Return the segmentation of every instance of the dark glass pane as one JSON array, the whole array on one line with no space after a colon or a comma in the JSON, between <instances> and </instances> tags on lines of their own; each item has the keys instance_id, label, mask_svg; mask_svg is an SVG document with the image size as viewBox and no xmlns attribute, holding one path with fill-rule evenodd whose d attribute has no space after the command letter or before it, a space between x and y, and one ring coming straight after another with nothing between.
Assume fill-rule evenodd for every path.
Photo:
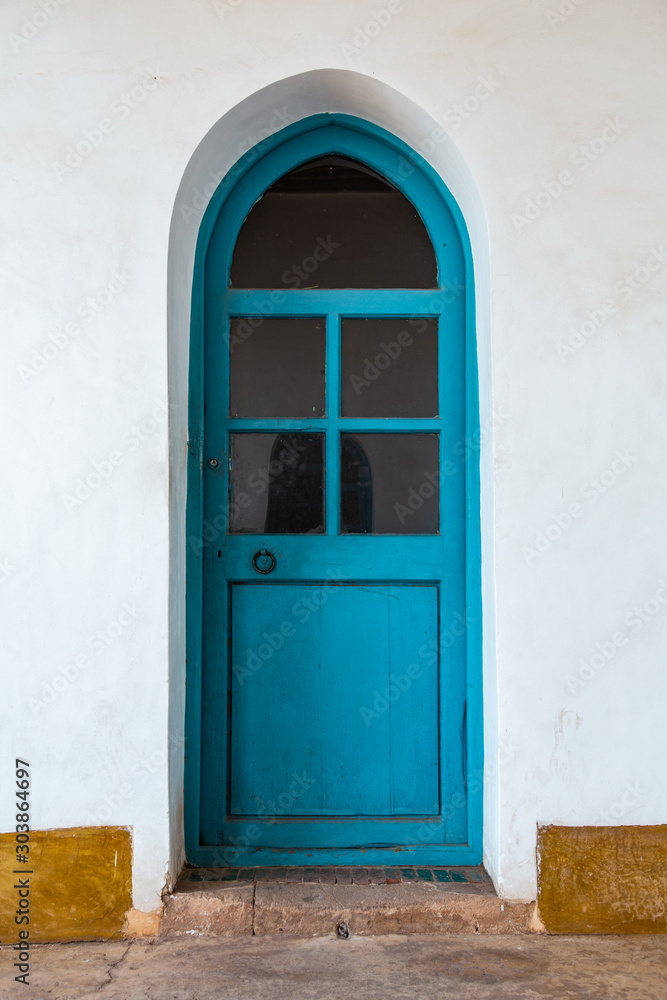
<instances>
[{"instance_id":1,"label":"dark glass pane","mask_svg":"<svg viewBox=\"0 0 667 1000\"><path fill-rule=\"evenodd\" d=\"M384 534L433 534L439 531L439 464L438 449L439 439L437 434L356 434L341 436L341 529L343 533Z\"/></svg>"},{"instance_id":2,"label":"dark glass pane","mask_svg":"<svg viewBox=\"0 0 667 1000\"><path fill-rule=\"evenodd\" d=\"M231 284L237 288L435 288L437 283L437 268L433 246L419 214L403 194L371 169L356 161L340 156L331 155L308 163L277 180L252 208L239 233L231 265Z\"/></svg>"},{"instance_id":3,"label":"dark glass pane","mask_svg":"<svg viewBox=\"0 0 667 1000\"><path fill-rule=\"evenodd\" d=\"M438 415L438 324L436 319L414 317L409 319L343 319L342 324L342 415L352 417L430 417Z\"/></svg>"},{"instance_id":4,"label":"dark glass pane","mask_svg":"<svg viewBox=\"0 0 667 1000\"><path fill-rule=\"evenodd\" d=\"M325 386L325 320L314 318L283 318L241 317L230 320L230 415L236 417L263 418L281 418L319 417L324 415Z\"/></svg>"},{"instance_id":5,"label":"dark glass pane","mask_svg":"<svg viewBox=\"0 0 667 1000\"><path fill-rule=\"evenodd\" d=\"M324 434L292 433L236 433L231 438L230 531L234 533L280 533L299 534L320 533L324 531Z\"/></svg>"}]
</instances>

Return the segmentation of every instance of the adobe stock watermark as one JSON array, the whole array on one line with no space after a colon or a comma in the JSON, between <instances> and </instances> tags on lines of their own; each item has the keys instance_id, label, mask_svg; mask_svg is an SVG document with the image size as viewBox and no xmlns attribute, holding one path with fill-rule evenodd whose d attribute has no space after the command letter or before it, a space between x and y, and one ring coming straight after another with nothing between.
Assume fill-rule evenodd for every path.
<instances>
[{"instance_id":1,"label":"adobe stock watermark","mask_svg":"<svg viewBox=\"0 0 667 1000\"><path fill-rule=\"evenodd\" d=\"M275 822L277 818L289 811L294 803L303 795L305 791L316 783L314 778L310 778L305 771L301 775L295 772L290 775L293 779L288 788L277 796L276 800L260 801L255 815L269 818L269 825Z\"/></svg>"},{"instance_id":2,"label":"adobe stock watermark","mask_svg":"<svg viewBox=\"0 0 667 1000\"><path fill-rule=\"evenodd\" d=\"M454 103L443 115L443 122L452 130L456 130L476 112L500 87L500 83L493 77L493 72L484 76L480 76L475 87L462 101ZM434 139L433 133L430 138Z\"/></svg>"},{"instance_id":3,"label":"adobe stock watermark","mask_svg":"<svg viewBox=\"0 0 667 1000\"><path fill-rule=\"evenodd\" d=\"M104 460L93 462L93 470L78 479L71 493L62 493L61 498L69 513L80 506L109 479L124 462L127 455L137 450L141 444L153 435L158 428L167 418L167 411L162 403L157 403L153 411L137 424L131 426L121 437L121 447L112 451Z\"/></svg>"},{"instance_id":4,"label":"adobe stock watermark","mask_svg":"<svg viewBox=\"0 0 667 1000\"><path fill-rule=\"evenodd\" d=\"M561 0L556 10L552 9L545 11L545 16L551 28L554 29L566 22L568 18L572 16L586 0Z\"/></svg>"},{"instance_id":5,"label":"adobe stock watermark","mask_svg":"<svg viewBox=\"0 0 667 1000\"><path fill-rule=\"evenodd\" d=\"M328 260L336 249L340 248L341 244L333 240L329 233L326 238L318 236L311 255L306 256L298 266L294 264L281 275L281 279L284 285L293 290L301 288L303 282L308 280L318 269L320 264Z\"/></svg>"},{"instance_id":6,"label":"adobe stock watermark","mask_svg":"<svg viewBox=\"0 0 667 1000\"><path fill-rule=\"evenodd\" d=\"M524 209L524 214L513 213L511 219L518 233L532 225L554 201L558 200L567 188L573 185L578 175L567 169L559 171L556 180L544 180L540 189L532 198L527 199ZM607 119L601 132L588 143L580 146L570 156L569 161L581 174L606 151L629 126L616 117Z\"/></svg>"},{"instance_id":7,"label":"adobe stock watermark","mask_svg":"<svg viewBox=\"0 0 667 1000\"><path fill-rule=\"evenodd\" d=\"M279 109L274 107L267 125L256 132L248 135L236 146L236 154L220 171L208 171L209 180L200 188L194 188L190 202L180 202L178 208L181 216L188 225L193 218L200 219L207 207L212 196L219 187L225 189L239 178L264 150L268 139L285 127L298 119L289 112L286 105ZM244 157L243 163L240 157Z\"/></svg>"},{"instance_id":8,"label":"adobe stock watermark","mask_svg":"<svg viewBox=\"0 0 667 1000\"><path fill-rule=\"evenodd\" d=\"M596 643L595 650L587 659L582 658L578 661L576 674L568 673L563 680L566 692L573 696L585 689L590 683L616 656L618 651L627 645L629 639L643 630L645 626L659 615L667 605L667 582L663 579L659 581L654 595L643 602L627 609L623 616L622 623L609 637L601 642Z\"/></svg>"},{"instance_id":9,"label":"adobe stock watermark","mask_svg":"<svg viewBox=\"0 0 667 1000\"><path fill-rule=\"evenodd\" d=\"M583 517L587 508L577 501L572 501L565 510L553 515L545 527L536 532L533 546L523 546L521 550L526 563L529 567L534 560L542 557L572 526L575 522ZM605 494L640 460L627 449L624 451L618 450L610 464L596 476L585 482L580 488L580 494L591 507Z\"/></svg>"},{"instance_id":10,"label":"adobe stock watermark","mask_svg":"<svg viewBox=\"0 0 667 1000\"><path fill-rule=\"evenodd\" d=\"M218 17L223 21L227 15L244 4L246 0L213 0L213 7Z\"/></svg>"},{"instance_id":11,"label":"adobe stock watermark","mask_svg":"<svg viewBox=\"0 0 667 1000\"><path fill-rule=\"evenodd\" d=\"M5 583L11 576L16 571L16 567L11 563L10 559L6 557L0 563L0 584Z\"/></svg>"},{"instance_id":12,"label":"adobe stock watermark","mask_svg":"<svg viewBox=\"0 0 667 1000\"><path fill-rule=\"evenodd\" d=\"M637 808L647 793L647 789L639 782L626 783L622 792L618 800L613 803L607 810L602 811L597 815L595 825L603 824L612 825L617 825L619 820Z\"/></svg>"},{"instance_id":13,"label":"adobe stock watermark","mask_svg":"<svg viewBox=\"0 0 667 1000\"><path fill-rule=\"evenodd\" d=\"M415 680L423 677L423 667L418 663L412 662L406 667L405 671L392 674L392 679L383 692L376 690L373 695L372 706L360 706L359 713L368 729L374 720L379 719L389 710L391 704L399 700L402 694L409 690Z\"/></svg>"},{"instance_id":14,"label":"adobe stock watermark","mask_svg":"<svg viewBox=\"0 0 667 1000\"><path fill-rule=\"evenodd\" d=\"M256 808L254 815L262 817L262 824L255 823L245 826L244 834L230 837L230 845L224 849L216 851L213 858L213 865L223 867L232 866L237 863L238 851L255 847L262 836L262 832L277 822L278 818L287 814L291 809L294 803L306 793L316 782L305 771L301 774L294 772L289 776L293 779L288 788L279 793L275 801L261 802Z\"/></svg>"},{"instance_id":15,"label":"adobe stock watermark","mask_svg":"<svg viewBox=\"0 0 667 1000\"><path fill-rule=\"evenodd\" d=\"M48 335L48 340L38 348L33 348L29 360L17 366L18 372L24 384L28 384L32 379L42 372L55 360L76 340L92 328L87 324L92 324L100 314L106 310L127 287L133 277L126 267L121 270L115 269L111 272L111 277L105 286L80 302L76 309L76 314L85 326L73 321L66 323L63 329L54 331Z\"/></svg>"},{"instance_id":16,"label":"adobe stock watermark","mask_svg":"<svg viewBox=\"0 0 667 1000\"><path fill-rule=\"evenodd\" d=\"M22 49L26 45L40 33L42 29L54 19L63 7L69 4L71 0L39 0L38 7L31 15L25 17L21 23L18 32L9 32L7 37L10 45L14 52L18 54Z\"/></svg>"},{"instance_id":17,"label":"adobe stock watermark","mask_svg":"<svg viewBox=\"0 0 667 1000\"><path fill-rule=\"evenodd\" d=\"M350 41L338 43L340 50L345 57L347 63L350 64L356 56L363 52L380 34L385 28L389 26L394 18L404 10L401 0L389 0L386 6L378 10L372 9L369 13L369 19L363 24L356 28Z\"/></svg>"},{"instance_id":18,"label":"adobe stock watermark","mask_svg":"<svg viewBox=\"0 0 667 1000\"><path fill-rule=\"evenodd\" d=\"M414 338L408 330L403 330L398 333L395 341L381 342L379 346L381 350L372 360L368 357L364 359L364 366L360 374L351 373L348 377L357 397L362 394L363 389L367 388L380 377L382 371L386 370L401 356L403 349L414 345ZM418 334L426 331L428 324L423 318L412 318L408 320L408 325L415 327Z\"/></svg>"},{"instance_id":19,"label":"adobe stock watermark","mask_svg":"<svg viewBox=\"0 0 667 1000\"><path fill-rule=\"evenodd\" d=\"M337 590L337 583L342 580L342 570L329 568L326 573L330 581L312 589L311 595L294 603L290 610L291 618L285 620L277 626L263 632L260 637L261 641L255 649L246 648L244 663L233 663L232 670L239 685L243 686L247 678L251 677L259 671L263 665L272 659L276 651L282 648L288 640L297 634L297 628L294 622L301 626L305 625L327 603L329 596Z\"/></svg>"},{"instance_id":20,"label":"adobe stock watermark","mask_svg":"<svg viewBox=\"0 0 667 1000\"><path fill-rule=\"evenodd\" d=\"M612 900L609 905L618 919L630 919L634 921L643 921L652 922L665 916L667 905L664 900L664 894L661 893L656 884L656 892L661 894L656 901L656 895L638 898L632 893L620 899Z\"/></svg>"},{"instance_id":21,"label":"adobe stock watermark","mask_svg":"<svg viewBox=\"0 0 667 1000\"><path fill-rule=\"evenodd\" d=\"M56 159L51 166L54 176L61 182L65 176L70 174L87 159L102 145L108 135L116 131L119 123L123 121L153 93L168 75L157 67L154 70L147 68L145 77L129 91L124 91L111 104L109 110L112 117L102 117L91 129L82 129L81 138L65 148L62 162Z\"/></svg>"},{"instance_id":22,"label":"adobe stock watermark","mask_svg":"<svg viewBox=\"0 0 667 1000\"><path fill-rule=\"evenodd\" d=\"M250 508L253 503L253 498L261 497L269 491L271 484L287 470L293 468L301 462L303 452L307 446L301 443L301 439L297 436L280 451L278 457L273 459L265 466L257 467L255 471L247 476L246 483L252 493L241 490L235 492L233 499L229 503L221 502L214 517L203 520L201 537L193 535L188 536L188 542L193 550L198 556L208 546L213 544L226 534L229 526L239 525L243 510Z\"/></svg>"},{"instance_id":23,"label":"adobe stock watermark","mask_svg":"<svg viewBox=\"0 0 667 1000\"><path fill-rule=\"evenodd\" d=\"M285 300L285 293L277 288L263 299L255 299L250 308L252 314L239 318L233 318L223 337L230 343L230 353L234 353L235 348L250 339L254 331L261 327L265 319L270 318ZM360 396L362 387L369 385L398 358L405 346L412 346L413 340L407 331L388 344L379 344L383 351L373 360L367 358L362 373L349 376L356 394ZM302 281L312 277L320 264L326 261L341 244L335 242L329 234L326 239L318 236L318 247L321 254L305 257L300 266L294 264L281 275L282 281L290 286L290 290L300 289ZM467 289L457 280L444 279L439 298L433 299L429 305L424 307L424 312L439 311L443 302L450 304ZM420 316L408 320L407 324L417 326L419 334L426 329L425 320Z\"/></svg>"},{"instance_id":24,"label":"adobe stock watermark","mask_svg":"<svg viewBox=\"0 0 667 1000\"><path fill-rule=\"evenodd\" d=\"M374 690L372 706L360 706L359 711L366 728L370 728L374 720L379 719L389 710L392 704L398 701L405 692L409 691L415 681L423 677L424 667L433 666L438 662L439 653L441 649L451 648L459 638L465 634L470 624L477 621L471 616L466 617L457 611L448 625L440 628L438 640L432 639L420 647L417 653L417 662L410 663L403 672L392 673L390 682L384 691Z\"/></svg>"},{"instance_id":25,"label":"adobe stock watermark","mask_svg":"<svg viewBox=\"0 0 667 1000\"><path fill-rule=\"evenodd\" d=\"M469 461L489 439L495 429L505 424L508 418L503 414L494 410L482 426L471 435L467 435L462 439L456 442L452 449L455 459L447 458L438 469L430 472L424 471L423 480L417 486L408 488L404 503L397 502L392 507L401 526L427 503L443 486L446 479L458 473L462 464Z\"/></svg>"},{"instance_id":26,"label":"adobe stock watermark","mask_svg":"<svg viewBox=\"0 0 667 1000\"><path fill-rule=\"evenodd\" d=\"M556 353L563 362L576 353L598 333L606 323L609 317L615 314L620 306L631 300L667 262L667 250L661 245L651 249L642 264L614 284L615 295L606 300L600 307L587 313L587 318L578 328L573 325L569 328L570 335L566 342L558 341L555 346Z\"/></svg>"},{"instance_id":27,"label":"adobe stock watermark","mask_svg":"<svg viewBox=\"0 0 667 1000\"><path fill-rule=\"evenodd\" d=\"M241 345L251 337L254 331L262 325L265 319L271 317L275 312L277 307L285 302L285 293L279 289L275 289L263 299L255 299L251 307L255 314L239 318L233 317L224 339L230 343L230 353L234 352L235 347ZM306 256L299 264L293 264L281 274L282 283L293 291L302 287L302 283L312 278L322 264L328 260L341 245L329 233L326 238L318 236L311 254Z\"/></svg>"},{"instance_id":28,"label":"adobe stock watermark","mask_svg":"<svg viewBox=\"0 0 667 1000\"><path fill-rule=\"evenodd\" d=\"M47 682L42 683L38 697L30 697L27 704L34 716L48 708L70 687L76 682L83 672L87 671L94 661L90 653L97 657L103 655L141 615L144 609L131 601L121 603L120 610L114 618L89 636L85 644L87 652L80 652L67 663Z\"/></svg>"},{"instance_id":29,"label":"adobe stock watermark","mask_svg":"<svg viewBox=\"0 0 667 1000\"><path fill-rule=\"evenodd\" d=\"M496 776L500 767L512 760L519 752L519 747L515 746L508 737L498 741L498 750L497 759L487 759L482 769L473 770L468 774L467 785L467 794L462 791L455 792L446 803L443 803L439 820L435 822L425 822L420 825L417 831L417 840L423 844L442 837L442 821L446 824L452 822L460 810L468 808L468 799L482 792L484 781ZM407 845L413 844L415 840L411 837L405 841Z\"/></svg>"},{"instance_id":30,"label":"adobe stock watermark","mask_svg":"<svg viewBox=\"0 0 667 1000\"><path fill-rule=\"evenodd\" d=\"M128 777L132 780L122 782L116 790L105 795L100 803L87 813L86 820L87 825L96 826L108 821L115 812L126 802L132 799L150 780L152 776L164 769L170 760L176 758L183 752L185 745L185 737L170 735L168 739L166 752L161 749L155 750L132 766Z\"/></svg>"},{"instance_id":31,"label":"adobe stock watermark","mask_svg":"<svg viewBox=\"0 0 667 1000\"><path fill-rule=\"evenodd\" d=\"M667 912L667 901L664 890L664 868L661 874L663 879L657 878L651 873L644 884L642 892L620 892L617 899L612 899L609 903L609 908L614 914L616 921L631 921L636 924L631 931L637 931L636 921L646 922L645 930L649 930L652 923L657 920L663 920ZM600 813L600 818L612 826L621 825L626 826L631 825L624 817L639 807L648 790L639 782L627 782L619 798L608 811ZM639 851L639 858L635 847L634 858L626 863L634 879L640 872L645 879L648 872L642 872L643 853ZM664 927L653 927L652 930L662 931ZM635 820L635 825L641 825Z\"/></svg>"},{"instance_id":32,"label":"adobe stock watermark","mask_svg":"<svg viewBox=\"0 0 667 1000\"><path fill-rule=\"evenodd\" d=\"M441 115L442 121L453 131L460 128L462 124L473 116L476 112L501 86L500 82L493 77L495 70L483 76L479 76L476 84L468 95L460 101L453 104ZM438 146L449 141L449 132L441 126L437 126L430 131L426 137L416 142L414 147L416 152L425 157L432 155ZM405 179L413 174L419 167L407 157L402 155L399 158L398 174L401 178Z\"/></svg>"}]
</instances>

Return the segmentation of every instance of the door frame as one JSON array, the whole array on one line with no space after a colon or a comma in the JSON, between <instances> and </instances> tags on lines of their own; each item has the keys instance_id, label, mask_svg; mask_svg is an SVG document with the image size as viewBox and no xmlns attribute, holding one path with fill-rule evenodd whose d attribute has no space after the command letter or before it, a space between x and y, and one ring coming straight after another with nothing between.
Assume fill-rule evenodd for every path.
<instances>
[{"instance_id":1,"label":"door frame","mask_svg":"<svg viewBox=\"0 0 667 1000\"><path fill-rule=\"evenodd\" d=\"M465 755L466 765L468 833L466 842L454 846L430 844L429 822L424 822L419 844L398 851L390 848L368 849L364 855L368 863L401 864L480 864L482 853L483 741L482 685L482 621L479 435L480 424L473 265L469 236L459 207L439 175L411 148L381 127L348 115L322 113L288 126L244 154L220 183L210 200L198 232L193 277L189 377L189 412L187 505L186 510L186 689L185 724L186 742L184 808L186 853L190 863L212 866L233 865L237 847L212 847L200 844L202 738L203 482L205 287L205 259L214 228L225 201L234 193L236 180L258 161L259 157L300 135L333 124L383 143L396 155L397 173L405 177L418 170L442 198L455 221L465 259L465 331L464 438L460 443L460 457L465 466L466 711ZM276 851L273 860L262 857L261 864L317 864L315 850ZM463 804L460 791L441 804L441 815L453 815ZM226 515L223 511L210 527L212 533L226 531ZM344 864L344 850L336 864Z\"/></svg>"}]
</instances>

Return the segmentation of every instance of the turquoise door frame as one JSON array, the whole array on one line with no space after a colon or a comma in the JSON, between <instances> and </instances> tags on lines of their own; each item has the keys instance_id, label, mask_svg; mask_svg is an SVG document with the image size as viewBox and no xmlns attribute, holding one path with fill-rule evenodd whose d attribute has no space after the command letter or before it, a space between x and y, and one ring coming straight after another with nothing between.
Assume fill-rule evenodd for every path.
<instances>
[{"instance_id":1,"label":"turquoise door frame","mask_svg":"<svg viewBox=\"0 0 667 1000\"><path fill-rule=\"evenodd\" d=\"M480 508L478 450L479 420L472 256L461 212L440 178L422 159L387 131L343 115L321 115L288 127L243 157L233 172L236 184L225 178L212 198L200 228L194 271L190 359L189 468L187 515L187 662L185 825L187 858L201 865L370 864L473 864L481 862L483 773ZM323 432L331 443L342 431L440 434L441 533L437 535L340 535L338 449L326 446L326 535L260 535L261 545L279 553L279 566L263 590L265 605L289 607L301 583L323 585L326 567L343 567L345 581L375 592L384 586L397 601L416 588L437 593L432 611L403 602L406 619L423 617L423 635L434 629L442 650L436 683L437 718L429 723L426 704L414 708L437 733L439 782L435 799L412 815L354 816L337 825L335 818L270 818L270 823L231 812L229 794L232 710L227 707L232 695L232 588L235 593L235 628L248 628L259 607L248 599L258 581L251 562L259 536L227 533L229 432L282 430ZM333 152L364 162L399 188L418 210L436 250L439 289L324 290L228 290L231 257L239 230L255 201L279 177L306 161ZM327 317L327 417L305 421L229 419L227 401L229 317L254 315ZM439 418L357 419L336 416L340 385L340 328L345 317L436 317L440 325ZM418 784L422 752L418 738L406 751ZM421 671L429 665L428 654L422 654ZM345 602L342 586L334 599ZM400 653L410 658L409 642Z\"/></svg>"}]
</instances>

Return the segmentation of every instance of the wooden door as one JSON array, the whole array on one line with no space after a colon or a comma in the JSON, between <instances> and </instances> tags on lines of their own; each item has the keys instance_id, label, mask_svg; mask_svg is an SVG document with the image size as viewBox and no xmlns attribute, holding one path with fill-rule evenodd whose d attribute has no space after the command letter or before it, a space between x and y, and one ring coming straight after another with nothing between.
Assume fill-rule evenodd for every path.
<instances>
[{"instance_id":1,"label":"wooden door","mask_svg":"<svg viewBox=\"0 0 667 1000\"><path fill-rule=\"evenodd\" d=\"M478 860L479 846L471 842L466 760L469 737L467 715L466 467L460 453L465 437L465 257L454 217L428 181L416 171L407 184L385 144L338 125L308 132L280 145L247 172L228 198L212 233L205 264L205 318L202 542L201 747L199 843L193 860L231 864L460 863Z\"/></svg>"}]
</instances>

